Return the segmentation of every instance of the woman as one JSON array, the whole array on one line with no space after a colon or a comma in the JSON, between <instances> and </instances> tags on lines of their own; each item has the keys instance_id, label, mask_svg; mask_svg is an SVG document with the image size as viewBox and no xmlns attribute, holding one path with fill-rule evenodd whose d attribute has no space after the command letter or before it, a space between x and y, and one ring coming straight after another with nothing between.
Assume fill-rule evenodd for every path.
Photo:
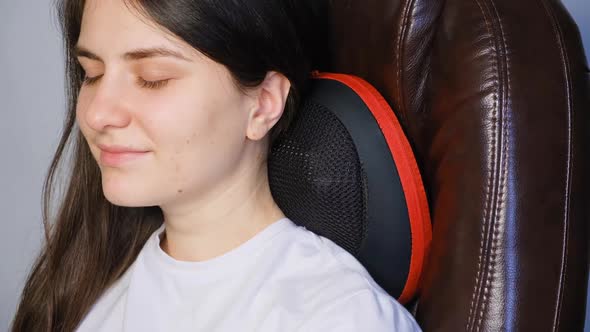
<instances>
[{"instance_id":1,"label":"woman","mask_svg":"<svg viewBox=\"0 0 590 332\"><path fill-rule=\"evenodd\" d=\"M297 226L283 214L272 198L267 177L266 159L271 141L287 127L306 84L309 67L303 24L310 10L297 1L139 0L64 0L58 4L65 41L70 100L65 130L45 185L45 215L48 220L54 178L68 145L72 144L73 162L68 185L53 227L46 227L47 242L26 284L13 326L14 331L403 331L419 329L409 314L373 281L366 271L353 257L330 241Z\"/></svg>"}]
</instances>

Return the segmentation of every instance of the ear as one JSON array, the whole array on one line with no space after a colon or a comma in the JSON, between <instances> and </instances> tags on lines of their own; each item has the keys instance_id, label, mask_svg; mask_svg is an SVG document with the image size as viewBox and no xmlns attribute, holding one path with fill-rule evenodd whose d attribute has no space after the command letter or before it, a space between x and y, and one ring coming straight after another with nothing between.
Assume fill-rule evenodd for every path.
<instances>
[{"instance_id":1,"label":"ear","mask_svg":"<svg viewBox=\"0 0 590 332\"><path fill-rule=\"evenodd\" d=\"M269 71L264 80L256 89L254 106L250 112L247 131L247 138L254 140L259 140L265 137L270 130L279 120L283 113L286 101L290 90L291 84L289 80L283 75L274 71Z\"/></svg>"}]
</instances>

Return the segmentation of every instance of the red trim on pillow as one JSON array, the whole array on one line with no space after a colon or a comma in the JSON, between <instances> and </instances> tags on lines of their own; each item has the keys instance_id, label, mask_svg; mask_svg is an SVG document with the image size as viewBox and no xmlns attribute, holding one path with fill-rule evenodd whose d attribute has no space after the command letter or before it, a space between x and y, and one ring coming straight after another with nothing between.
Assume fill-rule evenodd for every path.
<instances>
[{"instance_id":1,"label":"red trim on pillow","mask_svg":"<svg viewBox=\"0 0 590 332\"><path fill-rule=\"evenodd\" d=\"M430 215L425 191L419 170L411 147L395 114L389 105L379 92L366 81L356 76L344 74L314 72L312 77L322 79L330 79L338 81L353 89L361 98L371 111L383 133L397 167L407 204L411 227L412 242L410 267L406 283L398 299L402 303L408 303L418 292L421 277L429 251L432 234Z\"/></svg>"}]
</instances>

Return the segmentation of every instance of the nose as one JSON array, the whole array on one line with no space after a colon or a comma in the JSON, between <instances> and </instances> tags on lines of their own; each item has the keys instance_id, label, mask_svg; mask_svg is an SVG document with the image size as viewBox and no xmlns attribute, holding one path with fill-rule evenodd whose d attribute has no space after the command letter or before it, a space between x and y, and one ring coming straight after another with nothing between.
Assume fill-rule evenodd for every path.
<instances>
[{"instance_id":1,"label":"nose","mask_svg":"<svg viewBox=\"0 0 590 332\"><path fill-rule=\"evenodd\" d=\"M124 88L120 86L118 87L116 83L107 81L105 76L101 81L94 84L97 85L88 88L85 95L80 95L80 99L88 98L83 102L79 104L81 114L89 127L98 132L103 132L109 128L123 128L129 125L131 118L130 105L124 95Z\"/></svg>"}]
</instances>

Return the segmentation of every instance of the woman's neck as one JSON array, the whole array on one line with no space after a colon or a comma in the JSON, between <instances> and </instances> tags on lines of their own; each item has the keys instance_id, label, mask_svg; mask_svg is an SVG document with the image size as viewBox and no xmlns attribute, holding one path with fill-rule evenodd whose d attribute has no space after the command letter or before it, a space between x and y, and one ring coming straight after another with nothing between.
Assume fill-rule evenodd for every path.
<instances>
[{"instance_id":1,"label":"woman's neck","mask_svg":"<svg viewBox=\"0 0 590 332\"><path fill-rule=\"evenodd\" d=\"M270 191L266 167L262 168L258 174L250 174L222 190L212 193L192 206L163 207L166 230L160 246L169 256L182 261L204 261L221 255L237 247L253 237L269 225L285 216L275 202ZM255 179L249 183L248 179Z\"/></svg>"}]
</instances>

